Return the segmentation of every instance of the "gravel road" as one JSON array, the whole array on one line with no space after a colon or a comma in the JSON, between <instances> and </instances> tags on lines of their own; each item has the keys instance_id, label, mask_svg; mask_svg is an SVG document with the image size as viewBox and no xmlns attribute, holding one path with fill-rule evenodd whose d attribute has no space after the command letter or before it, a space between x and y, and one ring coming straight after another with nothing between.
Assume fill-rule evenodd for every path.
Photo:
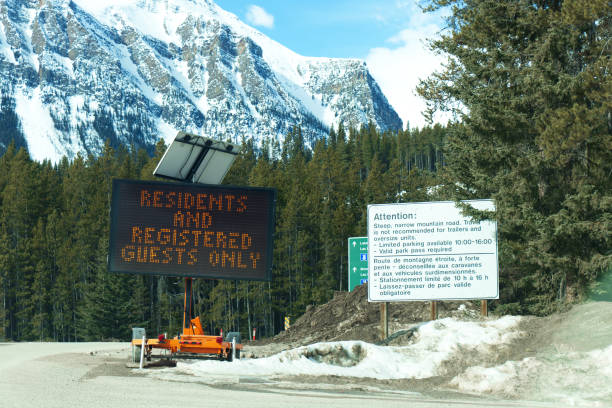
<instances>
[{"instance_id":1,"label":"gravel road","mask_svg":"<svg viewBox=\"0 0 612 408\"><path fill-rule=\"evenodd\" d=\"M288 385L258 383L253 381L241 382L240 378L227 379L212 384L178 376L170 380L159 380L137 369L129 368L130 345L126 343L0 343L0 398L2 407L13 408L47 407L51 408L144 407L148 408L201 406L225 408L232 407L348 407L388 408L409 406L414 408L435 407L461 408L470 407L559 407L558 403L553 405L471 397L463 395L429 395L399 390L374 390L366 384L361 389L353 387L345 389L340 378L325 388L319 384L295 383Z\"/></svg>"},{"instance_id":2,"label":"gravel road","mask_svg":"<svg viewBox=\"0 0 612 408\"><path fill-rule=\"evenodd\" d=\"M131 348L129 343L0 343L0 408L38 408L181 407L257 408L294 407L356 408L431 407L465 408L470 407L564 407L562 400L571 406L612 407L612 388L609 381L612 346L612 302L593 302L574 307L571 311L542 318L523 318L518 329L525 334L510 347L493 353L485 368L472 369L473 361L453 361L456 373L419 379L379 380L371 378L353 378L340 375L292 375L265 378L244 373L223 375L217 372L190 374L188 370L161 368L137 369L131 362ZM326 316L335 314L323 307L311 310L310 314L296 322L296 328L273 339L245 344L244 357L260 358L293 348L305 342L300 327L312 327L314 321L330 327L322 333L341 333ZM362 324L368 327L374 324L368 320L370 311L353 298L339 295L326 308L362 310ZM414 305L399 310L398 318L416 319ZM337 336L353 337L360 334L353 329ZM467 322L474 321L474 317L464 316Z\"/></svg>"}]
</instances>

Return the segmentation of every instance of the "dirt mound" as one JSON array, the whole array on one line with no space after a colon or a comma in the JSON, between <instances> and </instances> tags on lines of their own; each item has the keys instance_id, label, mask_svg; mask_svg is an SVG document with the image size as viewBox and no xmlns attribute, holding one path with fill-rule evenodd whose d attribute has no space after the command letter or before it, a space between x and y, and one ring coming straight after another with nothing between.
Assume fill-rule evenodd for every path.
<instances>
[{"instance_id":1,"label":"dirt mound","mask_svg":"<svg viewBox=\"0 0 612 408\"><path fill-rule=\"evenodd\" d=\"M359 340L374 343L381 341L381 330L380 303L374 303L368 302L368 295L367 284L356 287L352 292L336 292L333 298L328 303L317 306L308 306L304 314L294 322L289 329L280 333L273 338L257 341L252 345L263 345L271 343L284 343L291 347L295 347L325 341ZM388 310L390 335L399 331L408 329L416 324L430 319L430 302L398 302L389 304ZM438 317L460 317L464 319L478 319L480 315L480 302L462 301L450 301L448 302L438 302Z\"/></svg>"}]
</instances>

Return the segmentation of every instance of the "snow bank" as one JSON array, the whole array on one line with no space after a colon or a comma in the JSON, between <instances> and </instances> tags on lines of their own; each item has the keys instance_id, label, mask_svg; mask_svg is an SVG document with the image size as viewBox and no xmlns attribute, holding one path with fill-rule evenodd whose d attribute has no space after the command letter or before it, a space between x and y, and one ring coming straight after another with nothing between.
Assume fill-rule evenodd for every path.
<instances>
[{"instance_id":1,"label":"snow bank","mask_svg":"<svg viewBox=\"0 0 612 408\"><path fill-rule=\"evenodd\" d=\"M302 375L322 376L327 375L383 379L398 379L425 378L447 374L450 367L462 366L463 363L489 355L523 334L515 329L521 318L508 316L497 320L484 322L466 322L448 318L425 324L414 334L414 341L411 345L400 347L379 346L359 341L349 341L314 344L290 350L263 359L244 359L230 363L209 360L192 363L179 363L175 371L198 376L249 376L268 377Z\"/></svg>"},{"instance_id":2,"label":"snow bank","mask_svg":"<svg viewBox=\"0 0 612 408\"><path fill-rule=\"evenodd\" d=\"M452 379L451 384L457 387L461 391L481 393L501 394L507 397L524 397L545 401L560 402L565 404L583 406L609 406L612 402L612 345L605 348L582 353L576 352L566 352L527 358L520 361L509 361L501 365L487 368L478 366L468 368L465 372Z\"/></svg>"},{"instance_id":3,"label":"snow bank","mask_svg":"<svg viewBox=\"0 0 612 408\"><path fill-rule=\"evenodd\" d=\"M488 367L476 366L468 368L465 372L455 377L451 380L451 384L463 391L469 392L480 393L501 394L508 397L518 397L523 386L534 380L537 375L542 363L533 358L526 358L520 361L508 361L501 365L493 367Z\"/></svg>"},{"instance_id":4,"label":"snow bank","mask_svg":"<svg viewBox=\"0 0 612 408\"><path fill-rule=\"evenodd\" d=\"M612 345L587 352L556 349L553 353L545 351L519 361L508 361L498 366L500 352L507 351L513 342L526 334L517 328L521 318L507 316L499 319L484 322L474 321L461 321L454 318L447 318L423 324L414 334L410 345L401 347L379 346L359 341L318 343L286 351L262 359L244 359L231 363L208 360L196 362L179 363L176 369L168 369L150 375L192 381L221 382L237 382L254 377L259 381L300 375L352 377L379 379L421 379L439 376L453 377L447 385L463 392L493 395L504 398L538 401L566 406L612 407Z\"/></svg>"}]
</instances>

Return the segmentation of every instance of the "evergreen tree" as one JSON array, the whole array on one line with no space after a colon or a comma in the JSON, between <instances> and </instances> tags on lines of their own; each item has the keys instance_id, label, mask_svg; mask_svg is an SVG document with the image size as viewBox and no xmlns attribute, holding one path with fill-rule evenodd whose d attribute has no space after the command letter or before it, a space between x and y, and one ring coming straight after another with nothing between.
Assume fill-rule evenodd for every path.
<instances>
[{"instance_id":1,"label":"evergreen tree","mask_svg":"<svg viewBox=\"0 0 612 408\"><path fill-rule=\"evenodd\" d=\"M144 150L105 147L101 155L60 160L56 165L31 161L26 151L17 151L13 144L0 159L0 337L16 340L43 340L70 341L116 339L129 340L131 327L145 327L148 333L179 333L182 322L184 279L172 277L109 274L107 270L109 218L113 177L153 179L152 172L165 150L164 142L159 142L151 159ZM341 127L327 139L317 142L312 150L307 147L299 126L290 131L284 144L270 138L260 149L250 141L243 141L243 149L225 180L228 184L277 188L276 233L272 282L251 282L194 280L194 305L208 333L218 333L218 329L242 331L245 338L255 326L261 335L272 336L282 329L284 316L299 317L309 304L327 302L335 291L346 289L347 236L365 235L365 208L368 203L398 200L401 189L427 191L426 184L432 180L426 174L406 177L413 163L411 147L403 149L399 134L377 132L373 125L358 131ZM424 156L424 148L419 147L418 157ZM428 139L424 146L438 143Z\"/></svg>"},{"instance_id":2,"label":"evergreen tree","mask_svg":"<svg viewBox=\"0 0 612 408\"><path fill-rule=\"evenodd\" d=\"M500 233L502 300L506 310L517 312L547 313L566 301L575 300L594 279L608 268L612 259L610 249L612 138L612 90L610 44L612 5L607 1L520 1L516 2L433 0L428 2L430 9L450 6L449 31L432 43L432 48L450 55L445 71L435 74L420 85L419 92L429 99L431 109L454 109L463 123L453 127L446 155L454 198L493 198L496 203L496 217Z\"/></svg>"}]
</instances>

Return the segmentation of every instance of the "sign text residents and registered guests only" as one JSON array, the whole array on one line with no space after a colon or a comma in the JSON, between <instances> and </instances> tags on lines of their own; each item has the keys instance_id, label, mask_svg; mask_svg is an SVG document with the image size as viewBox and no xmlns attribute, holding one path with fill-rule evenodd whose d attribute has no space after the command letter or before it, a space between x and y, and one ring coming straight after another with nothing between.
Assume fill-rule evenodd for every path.
<instances>
[{"instance_id":1,"label":"sign text residents and registered guests only","mask_svg":"<svg viewBox=\"0 0 612 408\"><path fill-rule=\"evenodd\" d=\"M108 265L111 272L233 279L270 280L271 276L275 201L275 189L126 180L115 179L113 183L113 191L111 211L111 233Z\"/></svg>"},{"instance_id":2,"label":"sign text residents and registered guests only","mask_svg":"<svg viewBox=\"0 0 612 408\"><path fill-rule=\"evenodd\" d=\"M495 299L499 297L498 283L497 228L495 221L475 221L463 215L453 202L424 202L418 203L378 204L368 206L368 301L455 300L466 299ZM494 210L494 203L490 200L465 201L478 210Z\"/></svg>"},{"instance_id":3,"label":"sign text residents and registered guests only","mask_svg":"<svg viewBox=\"0 0 612 408\"><path fill-rule=\"evenodd\" d=\"M366 283L368 279L368 261L367 257L368 253L368 242L367 237L350 237L348 240L348 292L352 291L357 286Z\"/></svg>"}]
</instances>

